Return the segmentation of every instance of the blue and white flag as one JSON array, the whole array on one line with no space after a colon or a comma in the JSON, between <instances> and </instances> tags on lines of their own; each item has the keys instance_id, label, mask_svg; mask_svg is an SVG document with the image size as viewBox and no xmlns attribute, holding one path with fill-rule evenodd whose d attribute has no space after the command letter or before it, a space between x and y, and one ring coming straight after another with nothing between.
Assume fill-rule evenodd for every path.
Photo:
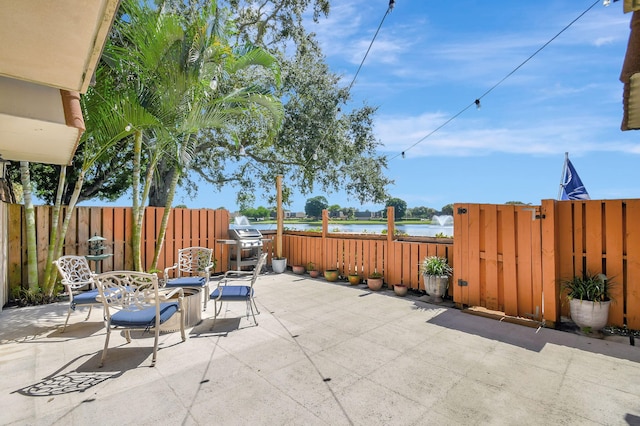
<instances>
[{"instance_id":1,"label":"blue and white flag","mask_svg":"<svg viewBox=\"0 0 640 426\"><path fill-rule=\"evenodd\" d=\"M562 184L561 200L589 200L590 197L587 191L577 173L570 160L567 157L564 176Z\"/></svg>"}]
</instances>

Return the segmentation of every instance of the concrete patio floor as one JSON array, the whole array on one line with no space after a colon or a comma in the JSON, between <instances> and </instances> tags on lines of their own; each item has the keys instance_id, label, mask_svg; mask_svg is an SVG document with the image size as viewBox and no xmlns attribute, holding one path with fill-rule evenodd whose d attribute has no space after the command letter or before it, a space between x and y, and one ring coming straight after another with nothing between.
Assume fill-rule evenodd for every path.
<instances>
[{"instance_id":1,"label":"concrete patio floor","mask_svg":"<svg viewBox=\"0 0 640 426\"><path fill-rule=\"evenodd\" d=\"M112 333L108 357L103 368L97 368L105 336L99 308L85 321L86 311L73 313L65 334L59 333L68 304L5 309L0 315L0 425L121 425L125 424L248 425L445 425L449 424L548 425L617 425L640 424L640 348L620 341L601 340L550 329L537 329L470 315L455 309L422 302L415 297L397 298L392 291L369 292L364 285L355 287L286 273L265 275L258 280L256 291L260 313L257 327L244 317L244 303L225 304L224 317L212 328L213 302L203 314L203 322L188 330L188 340L182 344L178 333L161 334L157 365L149 369L153 337L136 331L129 346L121 333Z\"/></svg>"}]
</instances>

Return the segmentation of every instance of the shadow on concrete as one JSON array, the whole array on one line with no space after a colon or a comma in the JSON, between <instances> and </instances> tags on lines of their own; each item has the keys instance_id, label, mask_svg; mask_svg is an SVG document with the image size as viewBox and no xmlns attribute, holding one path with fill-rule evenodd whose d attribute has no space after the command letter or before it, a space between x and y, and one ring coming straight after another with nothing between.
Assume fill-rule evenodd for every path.
<instances>
[{"instance_id":1,"label":"shadow on concrete","mask_svg":"<svg viewBox=\"0 0 640 426\"><path fill-rule=\"evenodd\" d=\"M449 308L427 321L432 324L460 331L538 352L547 344L559 345L640 363L640 348L615 342L578 335L553 329L543 328L538 329L470 314L465 313L455 309Z\"/></svg>"}]
</instances>

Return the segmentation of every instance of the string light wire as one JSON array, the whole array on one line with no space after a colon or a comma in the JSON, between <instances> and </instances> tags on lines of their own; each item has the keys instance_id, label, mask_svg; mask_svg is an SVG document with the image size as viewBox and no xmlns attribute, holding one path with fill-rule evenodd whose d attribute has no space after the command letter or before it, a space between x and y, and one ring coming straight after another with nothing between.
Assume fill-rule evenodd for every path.
<instances>
[{"instance_id":1,"label":"string light wire","mask_svg":"<svg viewBox=\"0 0 640 426\"><path fill-rule=\"evenodd\" d=\"M568 29L576 22L580 19L602 0L597 0L568 24L521 63L476 99L436 128L421 138L412 145L390 158L389 161L393 160L401 156L403 159L408 151L424 141L454 120L473 106L480 107L480 100L490 93L515 73Z\"/></svg>"},{"instance_id":2,"label":"string light wire","mask_svg":"<svg viewBox=\"0 0 640 426\"><path fill-rule=\"evenodd\" d=\"M354 84L359 73L367 57L378 34L387 16L393 9L395 5L395 0L390 0L389 5L375 33L360 64L348 88L349 93Z\"/></svg>"},{"instance_id":3,"label":"string light wire","mask_svg":"<svg viewBox=\"0 0 640 426\"><path fill-rule=\"evenodd\" d=\"M361 70L368 55L387 16L393 9L395 5L395 0L390 0L388 7L380 22L368 47L357 69L355 74L348 87L347 91L350 92L356 80L358 75ZM311 157L306 161L304 165L307 166L309 165L311 161L316 161L318 158L318 151L321 149L322 143L326 138L326 134L318 144Z\"/></svg>"}]
</instances>

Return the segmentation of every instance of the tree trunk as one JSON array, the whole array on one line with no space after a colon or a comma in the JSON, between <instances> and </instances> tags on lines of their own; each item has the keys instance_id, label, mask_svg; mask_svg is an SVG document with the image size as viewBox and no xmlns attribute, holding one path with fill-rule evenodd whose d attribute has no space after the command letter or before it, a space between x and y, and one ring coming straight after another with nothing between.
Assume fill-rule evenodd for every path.
<instances>
[{"instance_id":1,"label":"tree trunk","mask_svg":"<svg viewBox=\"0 0 640 426\"><path fill-rule=\"evenodd\" d=\"M165 206L164 212L160 229L159 230L155 249L153 262L151 268L152 269L156 269L159 258L164 242L168 222L172 208L172 204L180 175L177 170L174 170L173 177L169 187L169 191L167 195L167 202Z\"/></svg>"},{"instance_id":2,"label":"tree trunk","mask_svg":"<svg viewBox=\"0 0 640 426\"><path fill-rule=\"evenodd\" d=\"M27 245L27 281L29 290L33 292L38 292L38 265L36 240L35 213L32 198L31 182L29 170L29 162L20 161L21 182L23 186L23 195L25 210L26 233Z\"/></svg>"},{"instance_id":3,"label":"tree trunk","mask_svg":"<svg viewBox=\"0 0 640 426\"><path fill-rule=\"evenodd\" d=\"M56 198L52 214L50 237L43 281L43 291L50 299L53 295L57 273L53 267L53 261L57 258L55 248L58 244L58 238L60 238L64 241L65 235L59 233L60 223L61 204L66 178L66 166L61 166L60 170L58 187L56 194Z\"/></svg>"},{"instance_id":4,"label":"tree trunk","mask_svg":"<svg viewBox=\"0 0 640 426\"><path fill-rule=\"evenodd\" d=\"M134 155L133 162L132 185L132 241L133 263L133 269L136 271L142 271L141 264L141 224L144 211L140 204L140 192L141 160L142 138L142 134L140 130L136 130L134 140Z\"/></svg>"},{"instance_id":5,"label":"tree trunk","mask_svg":"<svg viewBox=\"0 0 640 426\"><path fill-rule=\"evenodd\" d=\"M156 173L156 179L153 180L149 195L149 206L158 207L166 206L171 188L175 178L176 172L175 167L168 167L166 162L164 161L158 163Z\"/></svg>"}]
</instances>

